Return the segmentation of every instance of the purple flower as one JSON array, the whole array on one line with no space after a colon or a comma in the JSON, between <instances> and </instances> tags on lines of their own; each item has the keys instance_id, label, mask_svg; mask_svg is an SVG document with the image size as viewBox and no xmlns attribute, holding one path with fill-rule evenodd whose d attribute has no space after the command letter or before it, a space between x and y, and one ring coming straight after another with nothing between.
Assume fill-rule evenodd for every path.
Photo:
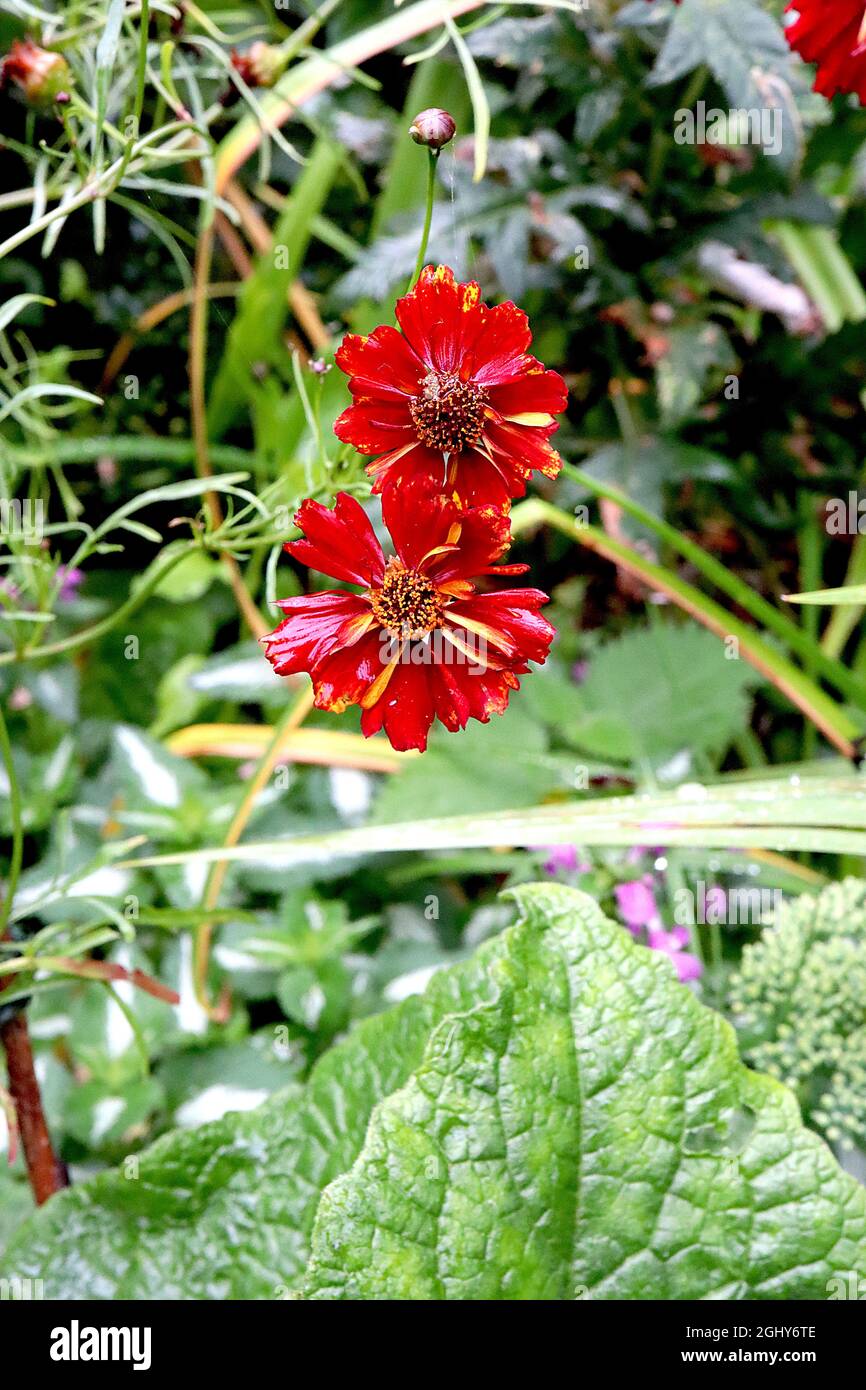
<instances>
[{"instance_id":1,"label":"purple flower","mask_svg":"<svg viewBox=\"0 0 866 1390\"><path fill-rule=\"evenodd\" d=\"M618 907L624 922L633 933L637 934L642 929L659 922L658 911L650 876L646 875L642 879L617 885L614 890Z\"/></svg>"},{"instance_id":2,"label":"purple flower","mask_svg":"<svg viewBox=\"0 0 866 1390\"><path fill-rule=\"evenodd\" d=\"M587 872L590 866L578 860L577 847L571 845L538 846L538 849L549 856L542 865L544 872L553 876L559 872Z\"/></svg>"},{"instance_id":3,"label":"purple flower","mask_svg":"<svg viewBox=\"0 0 866 1390\"><path fill-rule=\"evenodd\" d=\"M77 596L77 592L84 578L84 572L77 568L68 569L62 564L57 571L57 577L60 581L60 588L58 594L58 601L64 603L73 601Z\"/></svg>"}]
</instances>

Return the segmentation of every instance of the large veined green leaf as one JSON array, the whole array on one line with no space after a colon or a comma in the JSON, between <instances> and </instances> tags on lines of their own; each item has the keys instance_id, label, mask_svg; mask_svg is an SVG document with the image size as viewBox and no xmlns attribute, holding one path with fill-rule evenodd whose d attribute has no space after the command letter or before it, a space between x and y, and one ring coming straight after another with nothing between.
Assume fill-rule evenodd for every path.
<instances>
[{"instance_id":1,"label":"large veined green leaf","mask_svg":"<svg viewBox=\"0 0 866 1390\"><path fill-rule=\"evenodd\" d=\"M556 885L517 890L518 924L485 944L471 960L437 974L425 994L365 1023L321 1060L306 1086L280 1092L259 1109L160 1140L136 1160L57 1196L18 1230L0 1262L1 1269L44 1280L48 1298L275 1298L297 1290L312 1249L305 1291L312 1297L576 1297L585 1289L596 1297L818 1297L834 1272L866 1271L866 1192L840 1170L823 1142L802 1127L794 1098L779 1083L747 1071L738 1060L730 1027L677 982L669 963L636 944L586 896Z\"/></svg>"},{"instance_id":2,"label":"large veined green leaf","mask_svg":"<svg viewBox=\"0 0 866 1390\"><path fill-rule=\"evenodd\" d=\"M741 1065L730 1026L676 982L669 963L630 940L589 898L558 885L516 890L522 922L499 939L487 962L498 996L441 1021L429 1039L423 1060L406 1086L377 1107L359 1160L321 1197L305 1289L309 1297L363 1299L820 1298L835 1271L866 1271L866 1192L836 1164L823 1142L802 1126L796 1103L785 1087Z\"/></svg>"},{"instance_id":3,"label":"large veined green leaf","mask_svg":"<svg viewBox=\"0 0 866 1390\"><path fill-rule=\"evenodd\" d=\"M420 1059L432 1024L450 1010L465 1008L484 993L485 979L476 960L438 975L427 992L365 1022L320 1060L306 1086L283 1089L253 1111L230 1115L191 1131L169 1133L128 1163L61 1193L24 1225L0 1258L0 1270L43 1279L47 1298L161 1299L277 1298L285 1296L303 1274L312 1224L321 1189L352 1164L362 1145L373 1104L403 1085Z\"/></svg>"}]
</instances>

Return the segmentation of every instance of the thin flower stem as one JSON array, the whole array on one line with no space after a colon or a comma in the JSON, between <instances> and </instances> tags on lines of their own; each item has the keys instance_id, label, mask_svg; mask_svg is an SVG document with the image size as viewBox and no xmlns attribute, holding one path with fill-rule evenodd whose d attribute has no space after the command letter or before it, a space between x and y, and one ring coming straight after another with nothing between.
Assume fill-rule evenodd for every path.
<instances>
[{"instance_id":1,"label":"thin flower stem","mask_svg":"<svg viewBox=\"0 0 866 1390\"><path fill-rule=\"evenodd\" d=\"M313 687L303 688L295 700L289 704L275 727L270 741L264 751L257 767L245 790L225 837L224 848L231 848L238 843L258 799L272 773L288 735L298 729L313 706ZM194 976L196 999L211 1017L220 1016L208 1000L207 979L213 923L207 919L198 928L195 943ZM216 909L228 866L228 861L221 860L214 863L208 878L202 900L202 912L209 913Z\"/></svg>"},{"instance_id":2,"label":"thin flower stem","mask_svg":"<svg viewBox=\"0 0 866 1390\"><path fill-rule=\"evenodd\" d=\"M210 460L205 389L205 368L207 337L208 293L215 227L212 218L200 233L197 247L190 318L189 375L192 424L196 470L200 477L207 478L212 472ZM269 625L262 616L247 589L239 565L232 555L225 553L220 557L228 573L230 584L240 612L254 636L261 637L269 630ZM217 530L224 520L217 493L207 492L204 497L212 527Z\"/></svg>"},{"instance_id":3,"label":"thin flower stem","mask_svg":"<svg viewBox=\"0 0 866 1390\"><path fill-rule=\"evenodd\" d=\"M428 149L428 168L425 218L420 245L413 274L407 286L406 293L410 292L417 281L424 266L431 225L436 182L436 174L439 151Z\"/></svg>"},{"instance_id":4,"label":"thin flower stem","mask_svg":"<svg viewBox=\"0 0 866 1390\"><path fill-rule=\"evenodd\" d=\"M34 660L75 650L95 641L140 607L153 590L175 565L195 548L192 542L188 548L177 550L165 557L165 563L154 567L147 582L134 592L120 607L92 626L53 643L27 648L20 652L7 651L0 654L0 666L26 660Z\"/></svg>"},{"instance_id":5,"label":"thin flower stem","mask_svg":"<svg viewBox=\"0 0 866 1390\"><path fill-rule=\"evenodd\" d=\"M41 1204L68 1181L63 1167L56 1158L47 1129L38 1082L36 1077L27 1023L23 1013L17 1011L0 1026L0 1043L6 1055L9 1091L14 1107L32 1191L37 1204ZM21 797L4 712L0 705L0 748L9 781L9 797L12 825L12 851L9 872L0 909L0 938L4 938L20 874L23 855L23 826ZM0 990L7 982L0 978Z\"/></svg>"},{"instance_id":6,"label":"thin flower stem","mask_svg":"<svg viewBox=\"0 0 866 1390\"><path fill-rule=\"evenodd\" d=\"M48 1130L35 1068L25 1014L18 1012L0 1027L0 1040L6 1056L10 1096L13 1101L31 1188L36 1204L40 1205L70 1182L65 1167L55 1154Z\"/></svg>"},{"instance_id":7,"label":"thin flower stem","mask_svg":"<svg viewBox=\"0 0 866 1390\"><path fill-rule=\"evenodd\" d=\"M0 259L33 236L38 235L52 225L58 218L63 217L93 201L98 196L101 184L109 182L109 174L113 174L120 167L119 162L105 172L99 181L88 185L66 203L62 203L33 222L29 223L0 244Z\"/></svg>"},{"instance_id":8,"label":"thin flower stem","mask_svg":"<svg viewBox=\"0 0 866 1390\"><path fill-rule=\"evenodd\" d=\"M6 770L9 784L9 798L12 827L12 852L10 862L10 867L0 908L0 939L4 935L20 875L23 857L23 826L21 794L13 759L11 745L2 705L0 705L0 750Z\"/></svg>"}]
</instances>

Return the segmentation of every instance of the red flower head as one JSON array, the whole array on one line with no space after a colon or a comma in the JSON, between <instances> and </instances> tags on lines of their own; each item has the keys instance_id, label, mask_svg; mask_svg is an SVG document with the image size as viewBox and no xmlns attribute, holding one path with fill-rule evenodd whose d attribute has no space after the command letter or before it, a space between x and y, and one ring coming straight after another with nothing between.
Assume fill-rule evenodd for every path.
<instances>
[{"instance_id":1,"label":"red flower head","mask_svg":"<svg viewBox=\"0 0 866 1390\"><path fill-rule=\"evenodd\" d=\"M795 11L799 17L785 30L788 43L808 62L818 64L813 90L830 99L838 92L852 92L857 94L862 105L866 105L866 0L791 0L785 11Z\"/></svg>"},{"instance_id":2,"label":"red flower head","mask_svg":"<svg viewBox=\"0 0 866 1390\"><path fill-rule=\"evenodd\" d=\"M362 706L362 732L368 737L383 728L395 749L424 748L435 717L454 732L472 718L486 723L492 713L503 713L530 660L544 663L555 630L539 611L548 596L533 588L480 593L471 576L525 572L526 565L491 568L509 546L508 519L494 507L462 509L452 500L418 485L412 488L387 490L382 511L397 554L386 561L369 519L358 502L346 493L339 494L333 511L310 499L303 503L294 520L306 537L284 547L296 558L324 573L362 588L361 594L335 589L280 601L286 617L273 633L262 639L269 659L279 675L309 672L314 682L316 708L340 712L353 703Z\"/></svg>"},{"instance_id":3,"label":"red flower head","mask_svg":"<svg viewBox=\"0 0 866 1390\"><path fill-rule=\"evenodd\" d=\"M50 105L64 89L72 85L73 77L65 58L61 54L44 49L28 38L14 41L8 54L0 63L0 89L9 82L14 83L23 93L28 102L36 106Z\"/></svg>"},{"instance_id":4,"label":"red flower head","mask_svg":"<svg viewBox=\"0 0 866 1390\"><path fill-rule=\"evenodd\" d=\"M554 478L562 462L548 441L557 426L553 417L567 405L564 380L525 352L532 339L526 315L510 301L490 309L481 302L477 283L457 284L449 267L425 268L412 292L397 302L396 315L401 331L385 324L368 336L347 335L336 355L337 364L348 376L354 403L336 420L335 433L363 454L380 455L368 467L377 493L422 476L467 506L491 505L506 513L512 497L521 496L534 469Z\"/></svg>"}]
</instances>

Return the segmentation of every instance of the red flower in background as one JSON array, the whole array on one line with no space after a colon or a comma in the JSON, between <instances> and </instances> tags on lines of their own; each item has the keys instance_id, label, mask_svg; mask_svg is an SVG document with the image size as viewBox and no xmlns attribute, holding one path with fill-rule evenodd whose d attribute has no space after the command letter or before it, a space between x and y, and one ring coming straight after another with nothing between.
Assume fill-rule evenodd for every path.
<instances>
[{"instance_id":1,"label":"red flower in background","mask_svg":"<svg viewBox=\"0 0 866 1390\"><path fill-rule=\"evenodd\" d=\"M861 103L866 105L866 0L791 0L785 10L797 12L798 18L785 30L789 45L808 62L818 64L813 90L830 99L838 92L856 92Z\"/></svg>"},{"instance_id":2,"label":"red flower in background","mask_svg":"<svg viewBox=\"0 0 866 1390\"><path fill-rule=\"evenodd\" d=\"M545 662L555 629L538 611L548 597L534 588L480 593L471 579L478 575L523 573L526 565L491 568L509 546L508 518L492 507L461 510L453 500L420 486L386 492L382 513L397 553L387 561L364 509L349 494L339 494L333 511L314 501L304 501L295 519L305 538L285 545L293 557L339 580L362 587L361 594L334 589L280 601L286 619L263 641L268 658L280 676L309 671L314 683L316 708L338 712L355 703L362 707L361 731L368 737L383 728L395 749L424 748L435 717L453 732L473 718L486 723L492 713L503 713L530 661Z\"/></svg>"},{"instance_id":3,"label":"red flower in background","mask_svg":"<svg viewBox=\"0 0 866 1390\"><path fill-rule=\"evenodd\" d=\"M72 84L73 78L66 60L61 54L42 48L29 38L13 41L9 52L0 62L0 91L8 83L12 83L22 91L27 101L37 106L50 105L64 89Z\"/></svg>"},{"instance_id":4,"label":"red flower in background","mask_svg":"<svg viewBox=\"0 0 866 1390\"><path fill-rule=\"evenodd\" d=\"M335 433L363 454L379 456L368 467L377 493L422 477L468 506L491 506L507 512L512 497L521 496L534 469L554 478L562 462L548 441L557 426L553 417L565 408L567 392L562 378L526 353L532 338L526 315L510 301L492 308L482 304L477 283L457 284L449 267L425 268L412 292L397 302L396 315L401 331L385 324L368 336L347 335L336 355L337 364L348 375L353 404L336 420Z\"/></svg>"}]
</instances>

